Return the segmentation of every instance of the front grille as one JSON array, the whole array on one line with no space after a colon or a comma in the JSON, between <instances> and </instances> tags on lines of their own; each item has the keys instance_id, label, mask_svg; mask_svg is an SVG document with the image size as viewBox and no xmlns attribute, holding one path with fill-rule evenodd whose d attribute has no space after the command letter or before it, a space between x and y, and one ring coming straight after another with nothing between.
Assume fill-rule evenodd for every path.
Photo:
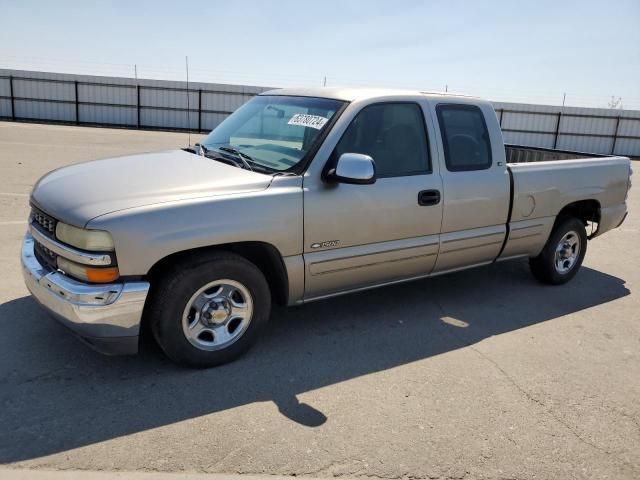
<instances>
[{"instance_id":1,"label":"front grille","mask_svg":"<svg viewBox=\"0 0 640 480\"><path fill-rule=\"evenodd\" d=\"M32 206L31 213L31 223L35 225L35 228L44 235L55 238L56 219L37 208ZM37 241L34 241L34 253L37 260L44 266L56 270L57 268L57 254L52 251Z\"/></svg>"},{"instance_id":2,"label":"front grille","mask_svg":"<svg viewBox=\"0 0 640 480\"><path fill-rule=\"evenodd\" d=\"M52 217L46 214L40 210L34 207L32 207L31 215L33 222L37 223L41 228L42 226L43 233L48 234L53 238L55 235L55 230L57 221Z\"/></svg>"},{"instance_id":3,"label":"front grille","mask_svg":"<svg viewBox=\"0 0 640 480\"><path fill-rule=\"evenodd\" d=\"M57 269L57 254L47 248L38 242L34 240L34 253L36 258L42 265L55 270Z\"/></svg>"}]
</instances>

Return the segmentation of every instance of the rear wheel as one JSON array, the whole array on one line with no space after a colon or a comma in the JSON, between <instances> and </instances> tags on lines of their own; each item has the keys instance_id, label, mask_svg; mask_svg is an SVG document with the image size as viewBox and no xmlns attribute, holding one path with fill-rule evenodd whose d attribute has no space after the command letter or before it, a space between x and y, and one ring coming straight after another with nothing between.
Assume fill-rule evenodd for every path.
<instances>
[{"instance_id":1,"label":"rear wheel","mask_svg":"<svg viewBox=\"0 0 640 480\"><path fill-rule=\"evenodd\" d=\"M246 351L256 340L262 327L269 318L271 296L267 282L261 271L253 264L240 256L225 252L214 252L191 258L165 272L151 299L151 303L147 313L154 336L165 354L175 362L194 367L209 367L232 361Z\"/></svg>"},{"instance_id":2,"label":"rear wheel","mask_svg":"<svg viewBox=\"0 0 640 480\"><path fill-rule=\"evenodd\" d=\"M537 257L530 259L530 267L534 276L541 282L555 285L564 284L573 278L582 264L587 248L587 237L584 225L579 219L572 217L567 217L558 221L541 253Z\"/></svg>"}]
</instances>

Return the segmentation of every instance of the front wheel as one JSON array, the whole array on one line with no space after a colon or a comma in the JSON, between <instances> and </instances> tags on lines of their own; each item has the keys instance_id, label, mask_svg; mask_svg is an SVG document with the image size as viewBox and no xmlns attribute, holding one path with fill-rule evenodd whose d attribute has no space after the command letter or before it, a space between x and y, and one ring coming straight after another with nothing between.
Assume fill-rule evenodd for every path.
<instances>
[{"instance_id":1,"label":"front wheel","mask_svg":"<svg viewBox=\"0 0 640 480\"><path fill-rule=\"evenodd\" d=\"M271 296L267 282L261 271L253 264L240 256L225 252L214 252L191 258L175 266L164 274L151 299L151 303L147 312L154 336L165 354L175 362L192 367L209 367L229 362L241 355L255 342L261 329L269 317Z\"/></svg>"},{"instance_id":2,"label":"front wheel","mask_svg":"<svg viewBox=\"0 0 640 480\"><path fill-rule=\"evenodd\" d=\"M557 285L566 283L574 277L583 262L587 247L587 237L584 224L578 218L569 217L559 221L553 230L542 252L536 257L530 259L530 267L534 276L543 283Z\"/></svg>"}]
</instances>

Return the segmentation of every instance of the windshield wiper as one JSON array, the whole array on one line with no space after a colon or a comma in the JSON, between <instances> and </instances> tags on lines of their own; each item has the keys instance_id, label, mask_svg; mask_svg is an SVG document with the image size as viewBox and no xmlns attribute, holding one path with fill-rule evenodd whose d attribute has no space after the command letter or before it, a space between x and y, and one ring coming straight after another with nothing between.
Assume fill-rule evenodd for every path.
<instances>
[{"instance_id":1,"label":"windshield wiper","mask_svg":"<svg viewBox=\"0 0 640 480\"><path fill-rule=\"evenodd\" d=\"M253 169L248 161L255 163L252 157L237 150L233 148L221 146L217 149L229 153L236 155L238 159L242 162L245 167L253 172Z\"/></svg>"},{"instance_id":2,"label":"windshield wiper","mask_svg":"<svg viewBox=\"0 0 640 480\"><path fill-rule=\"evenodd\" d=\"M256 161L249 155L234 148L222 146L216 148L206 147L199 143L195 145L196 149L196 153L217 160L242 168L267 174L272 174L275 170ZM232 154L240 161L240 163L233 159L218 153L220 151Z\"/></svg>"},{"instance_id":3,"label":"windshield wiper","mask_svg":"<svg viewBox=\"0 0 640 480\"><path fill-rule=\"evenodd\" d=\"M262 164L254 159L254 158L243 152L231 147L226 147L218 147L218 149L235 155L241 160L246 159L246 162L252 166L251 171L258 171L269 174L273 173L276 170Z\"/></svg>"},{"instance_id":4,"label":"windshield wiper","mask_svg":"<svg viewBox=\"0 0 640 480\"><path fill-rule=\"evenodd\" d=\"M208 148L201 144L197 143L195 146L198 150L194 152L203 156L240 168L245 168L249 170L253 171L253 169L242 157L238 155L240 162L235 161L235 160L213 152Z\"/></svg>"}]
</instances>

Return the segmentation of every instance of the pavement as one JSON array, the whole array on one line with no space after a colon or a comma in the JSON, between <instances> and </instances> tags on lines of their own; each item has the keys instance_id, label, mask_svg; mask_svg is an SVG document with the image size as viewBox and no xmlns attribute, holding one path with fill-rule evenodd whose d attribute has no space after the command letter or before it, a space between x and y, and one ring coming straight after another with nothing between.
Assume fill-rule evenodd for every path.
<instances>
[{"instance_id":1,"label":"pavement","mask_svg":"<svg viewBox=\"0 0 640 480\"><path fill-rule=\"evenodd\" d=\"M187 134L0 122L0 373L0 478L142 478L174 473L173 478L250 474L263 476L368 477L379 479L640 479L640 188L632 189L629 200L630 215L622 227L590 242L584 266L572 282L558 288L536 284L525 261L510 262L332 299L300 307L276 309L263 339L242 359L219 368L195 371L173 366L149 341L137 357L105 357L87 348L43 312L28 295L20 274L19 249L28 213L28 194L34 182L49 170L83 160L185 146Z\"/></svg>"},{"instance_id":2,"label":"pavement","mask_svg":"<svg viewBox=\"0 0 640 480\"><path fill-rule=\"evenodd\" d=\"M75 470L57 470L10 469L0 467L0 477L4 480L292 480L297 477L290 476L258 475L236 474L202 473L179 473L126 471L112 472Z\"/></svg>"}]
</instances>

